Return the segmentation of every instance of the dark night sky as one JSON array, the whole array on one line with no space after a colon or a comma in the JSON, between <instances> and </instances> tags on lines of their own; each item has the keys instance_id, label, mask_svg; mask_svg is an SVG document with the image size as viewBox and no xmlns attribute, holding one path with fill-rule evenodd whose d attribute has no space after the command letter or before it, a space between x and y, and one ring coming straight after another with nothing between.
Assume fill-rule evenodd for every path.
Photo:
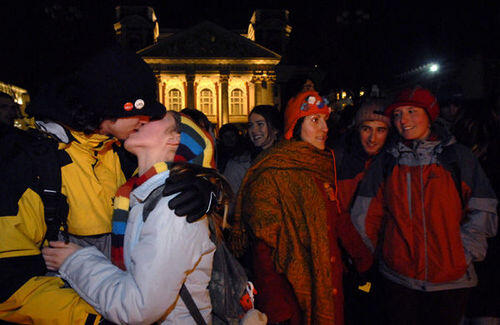
<instances>
[{"instance_id":1,"label":"dark night sky","mask_svg":"<svg viewBox=\"0 0 500 325\"><path fill-rule=\"evenodd\" d=\"M327 75L326 80L330 86L355 86L384 79L433 60L449 61L481 51L490 57L499 57L498 50L500 12L492 1L475 1L459 6L440 1L352 0L310 0L299 2L276 0L244 0L224 1L220 0L138 1L127 0L101 1L43 0L35 1L20 0L3 6L0 12L2 49L0 57L2 63L0 80L16 83L29 89L35 89L43 79L66 72L113 37L114 6L122 4L149 4L155 9L161 28L186 28L204 20L209 20L229 29L246 30L252 11L257 8L285 8L290 10L290 25L294 28L288 50L284 55L286 62L292 64L318 65ZM358 24L355 19L349 19L343 24L336 23L337 17L348 11L353 15L358 8L370 13L370 20Z\"/></svg>"}]
</instances>

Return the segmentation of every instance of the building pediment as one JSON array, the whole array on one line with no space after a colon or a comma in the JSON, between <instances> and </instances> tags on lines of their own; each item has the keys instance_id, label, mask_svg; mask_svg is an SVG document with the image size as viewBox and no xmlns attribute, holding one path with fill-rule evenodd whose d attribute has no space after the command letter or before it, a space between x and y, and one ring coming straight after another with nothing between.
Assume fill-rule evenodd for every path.
<instances>
[{"instance_id":1,"label":"building pediment","mask_svg":"<svg viewBox=\"0 0 500 325\"><path fill-rule=\"evenodd\" d=\"M239 60L246 59L256 59L276 61L277 64L281 58L280 55L238 34L225 29L209 21L205 21L188 29L176 33L166 38L155 44L138 51L138 54L149 61L148 59L190 59L202 60L213 59Z\"/></svg>"}]
</instances>

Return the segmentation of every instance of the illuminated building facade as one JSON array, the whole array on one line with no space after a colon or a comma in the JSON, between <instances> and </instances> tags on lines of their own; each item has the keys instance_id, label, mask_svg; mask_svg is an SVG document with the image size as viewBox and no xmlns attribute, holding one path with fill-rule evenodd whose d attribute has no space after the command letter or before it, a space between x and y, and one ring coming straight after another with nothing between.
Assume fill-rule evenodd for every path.
<instances>
[{"instance_id":1,"label":"illuminated building facade","mask_svg":"<svg viewBox=\"0 0 500 325\"><path fill-rule=\"evenodd\" d=\"M24 89L15 85L5 83L0 80L0 92L10 95L19 106L20 112L23 117L26 117L25 109L30 99L29 95L26 89ZM30 122L25 118L20 118L15 121L14 126L19 128L26 129Z\"/></svg>"},{"instance_id":2,"label":"illuminated building facade","mask_svg":"<svg viewBox=\"0 0 500 325\"><path fill-rule=\"evenodd\" d=\"M284 10L256 11L251 18L247 34L243 35L223 28L213 23L206 21L185 30L167 33L158 32L158 27L154 13L149 7L135 7L136 13L144 13L131 15L134 11L129 7L123 8L117 7L117 13L128 12L120 20L115 26L119 40L126 45L141 44L141 35L153 35L154 43L137 51L152 68L157 77L159 100L169 109L180 110L186 107L198 109L208 116L210 121L220 126L226 123L246 122L249 110L256 105L265 104L273 105L279 103L279 95L276 84L276 65L282 60L280 55L256 42L255 38L262 34L277 51L283 49L292 29L287 25L288 12ZM152 34L143 32L148 29Z\"/></svg>"}]
</instances>

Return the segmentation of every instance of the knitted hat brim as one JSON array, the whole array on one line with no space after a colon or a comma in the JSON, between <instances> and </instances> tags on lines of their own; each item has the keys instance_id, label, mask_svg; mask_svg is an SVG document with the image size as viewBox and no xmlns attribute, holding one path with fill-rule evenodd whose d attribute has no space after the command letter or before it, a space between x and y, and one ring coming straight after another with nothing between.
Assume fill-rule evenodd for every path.
<instances>
[{"instance_id":1,"label":"knitted hat brim","mask_svg":"<svg viewBox=\"0 0 500 325\"><path fill-rule=\"evenodd\" d=\"M429 113L428 108L423 105L420 103L412 101L405 101L403 102L398 102L388 106L384 112L385 115L391 118L392 118L393 111L397 108L401 107L408 106L416 107L424 109L428 115L431 121L434 121L437 116L433 116Z\"/></svg>"}]
</instances>

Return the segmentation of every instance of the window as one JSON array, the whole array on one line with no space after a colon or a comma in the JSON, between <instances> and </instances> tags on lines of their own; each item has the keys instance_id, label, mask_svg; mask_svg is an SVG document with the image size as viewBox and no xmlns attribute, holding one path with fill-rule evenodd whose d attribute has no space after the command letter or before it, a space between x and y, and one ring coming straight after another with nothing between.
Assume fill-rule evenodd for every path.
<instances>
[{"instance_id":1,"label":"window","mask_svg":"<svg viewBox=\"0 0 500 325\"><path fill-rule=\"evenodd\" d=\"M181 92L177 89L171 89L168 93L168 109L171 110L180 111L182 108L182 101Z\"/></svg>"},{"instance_id":2,"label":"window","mask_svg":"<svg viewBox=\"0 0 500 325\"><path fill-rule=\"evenodd\" d=\"M200 96L200 100L201 110L205 115L209 116L213 116L215 115L213 101L213 94L211 90L206 88L201 90Z\"/></svg>"},{"instance_id":3,"label":"window","mask_svg":"<svg viewBox=\"0 0 500 325\"><path fill-rule=\"evenodd\" d=\"M235 89L231 91L230 100L230 115L246 115L246 113L244 110L244 102L243 91L240 89Z\"/></svg>"}]
</instances>

